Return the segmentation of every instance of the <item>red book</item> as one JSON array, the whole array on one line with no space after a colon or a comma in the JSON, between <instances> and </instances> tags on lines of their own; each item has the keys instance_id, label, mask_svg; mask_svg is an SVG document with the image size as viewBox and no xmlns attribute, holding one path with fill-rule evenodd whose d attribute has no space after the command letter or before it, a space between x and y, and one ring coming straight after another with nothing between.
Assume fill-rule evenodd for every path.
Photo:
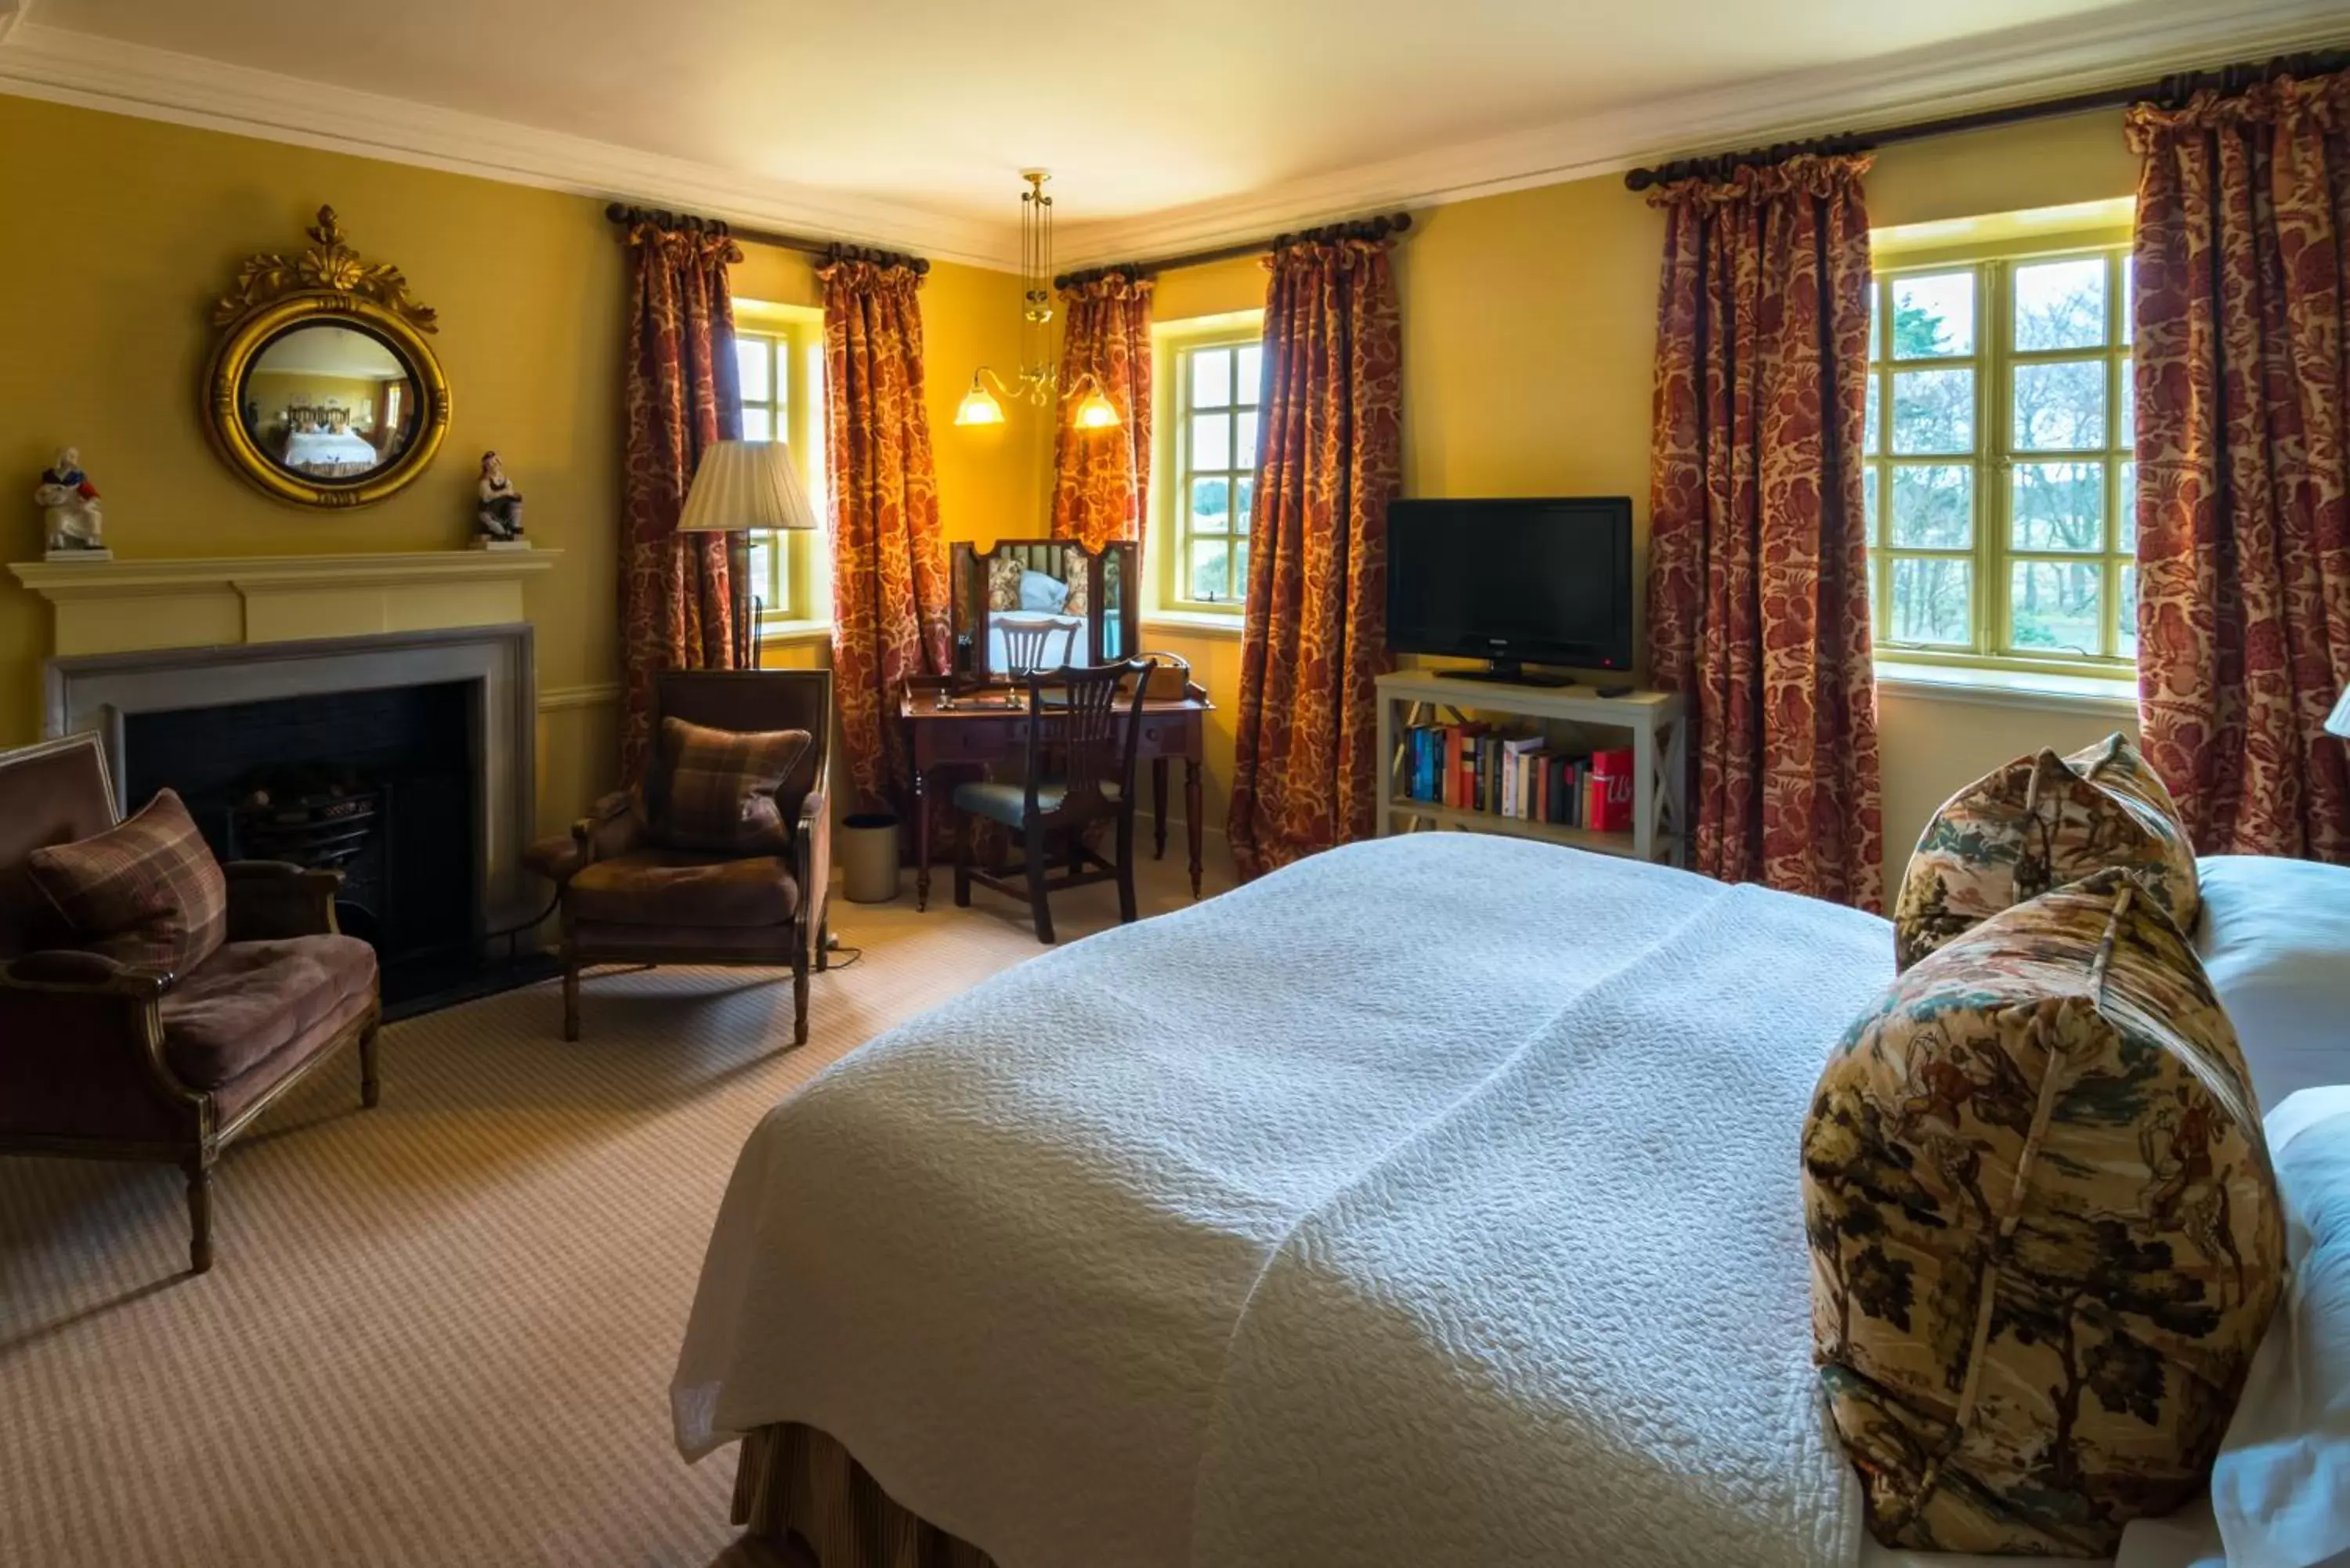
<instances>
[{"instance_id":1,"label":"red book","mask_svg":"<svg viewBox=\"0 0 2350 1568\"><path fill-rule=\"evenodd\" d=\"M1591 827L1604 832L1628 832L1633 826L1635 754L1630 748L1596 753L1593 759L1594 793Z\"/></svg>"},{"instance_id":2,"label":"red book","mask_svg":"<svg viewBox=\"0 0 2350 1568\"><path fill-rule=\"evenodd\" d=\"M1450 734L1451 769L1447 805L1457 809L1473 809L1476 805L1476 740L1490 727L1483 722L1472 722L1452 726Z\"/></svg>"}]
</instances>

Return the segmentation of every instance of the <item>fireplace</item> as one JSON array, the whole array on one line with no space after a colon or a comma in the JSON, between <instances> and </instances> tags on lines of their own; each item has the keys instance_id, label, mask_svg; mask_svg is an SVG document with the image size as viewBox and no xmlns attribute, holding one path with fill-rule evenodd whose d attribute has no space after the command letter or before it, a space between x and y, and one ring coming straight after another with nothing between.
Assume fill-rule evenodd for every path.
<instances>
[{"instance_id":1,"label":"fireplace","mask_svg":"<svg viewBox=\"0 0 2350 1568\"><path fill-rule=\"evenodd\" d=\"M177 791L221 857L289 859L343 872L338 923L377 946L388 1013L405 1013L537 975L536 966L509 967L513 946L529 947L535 909L518 861L532 824L535 724L530 628L515 625L199 649L174 649L53 659L48 668L47 730L54 734L93 730L104 740L123 810L136 809L164 785Z\"/></svg>"}]
</instances>

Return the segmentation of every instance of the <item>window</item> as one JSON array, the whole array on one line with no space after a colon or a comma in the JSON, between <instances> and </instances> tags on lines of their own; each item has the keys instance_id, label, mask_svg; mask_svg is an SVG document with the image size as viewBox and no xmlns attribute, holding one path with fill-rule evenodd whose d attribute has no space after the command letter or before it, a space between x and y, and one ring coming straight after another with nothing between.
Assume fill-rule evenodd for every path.
<instances>
[{"instance_id":1,"label":"window","mask_svg":"<svg viewBox=\"0 0 2350 1568\"><path fill-rule=\"evenodd\" d=\"M1919 266L1879 265L1874 287L1864 468L1877 642L1901 659L2112 676L2129 668L2136 654L2135 504L2126 247L2110 244L2064 251L1963 257Z\"/></svg>"},{"instance_id":2,"label":"window","mask_svg":"<svg viewBox=\"0 0 2350 1568\"><path fill-rule=\"evenodd\" d=\"M1262 356L1257 335L1252 330L1245 337L1231 335L1181 344L1173 355L1174 448L1160 512L1161 603L1172 609L1238 615L1245 605L1251 516L1257 455L1258 400Z\"/></svg>"},{"instance_id":3,"label":"window","mask_svg":"<svg viewBox=\"0 0 2350 1568\"><path fill-rule=\"evenodd\" d=\"M743 410L743 436L746 441L786 441L816 506L824 506L820 327L780 308L738 301L738 307L753 324L737 326L735 349ZM752 594L759 602L761 622L813 619L823 613L816 584L821 575L809 534L778 535L763 530L750 535Z\"/></svg>"}]
</instances>

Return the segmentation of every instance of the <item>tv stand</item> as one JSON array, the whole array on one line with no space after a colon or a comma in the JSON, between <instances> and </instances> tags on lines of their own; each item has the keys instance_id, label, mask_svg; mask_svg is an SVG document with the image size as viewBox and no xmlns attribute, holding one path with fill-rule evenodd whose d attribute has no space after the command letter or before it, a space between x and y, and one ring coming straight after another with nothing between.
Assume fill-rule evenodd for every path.
<instances>
[{"instance_id":1,"label":"tv stand","mask_svg":"<svg viewBox=\"0 0 2350 1568\"><path fill-rule=\"evenodd\" d=\"M1528 674L1518 660L1492 659L1482 670L1448 669L1433 672L1446 678L1548 689L1570 688L1576 683L1569 677L1545 674Z\"/></svg>"}]
</instances>

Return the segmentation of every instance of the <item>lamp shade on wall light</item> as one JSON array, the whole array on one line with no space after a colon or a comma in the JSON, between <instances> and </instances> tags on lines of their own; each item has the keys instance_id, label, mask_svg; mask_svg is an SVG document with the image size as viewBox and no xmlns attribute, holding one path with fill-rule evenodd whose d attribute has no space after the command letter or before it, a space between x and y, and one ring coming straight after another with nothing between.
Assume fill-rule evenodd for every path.
<instances>
[{"instance_id":1,"label":"lamp shade on wall light","mask_svg":"<svg viewBox=\"0 0 2350 1568\"><path fill-rule=\"evenodd\" d=\"M785 442L775 441L721 441L704 451L677 526L680 532L736 532L764 530L812 530L822 524Z\"/></svg>"},{"instance_id":2,"label":"lamp shade on wall light","mask_svg":"<svg viewBox=\"0 0 2350 1568\"><path fill-rule=\"evenodd\" d=\"M1122 422L1115 405L1097 387L1079 401L1073 422L1077 430L1091 431L1117 429Z\"/></svg>"},{"instance_id":3,"label":"lamp shade on wall light","mask_svg":"<svg viewBox=\"0 0 2350 1568\"><path fill-rule=\"evenodd\" d=\"M1005 422L1005 413L1000 402L982 383L975 373L972 384L961 401L953 421L956 426L1000 425Z\"/></svg>"}]
</instances>

